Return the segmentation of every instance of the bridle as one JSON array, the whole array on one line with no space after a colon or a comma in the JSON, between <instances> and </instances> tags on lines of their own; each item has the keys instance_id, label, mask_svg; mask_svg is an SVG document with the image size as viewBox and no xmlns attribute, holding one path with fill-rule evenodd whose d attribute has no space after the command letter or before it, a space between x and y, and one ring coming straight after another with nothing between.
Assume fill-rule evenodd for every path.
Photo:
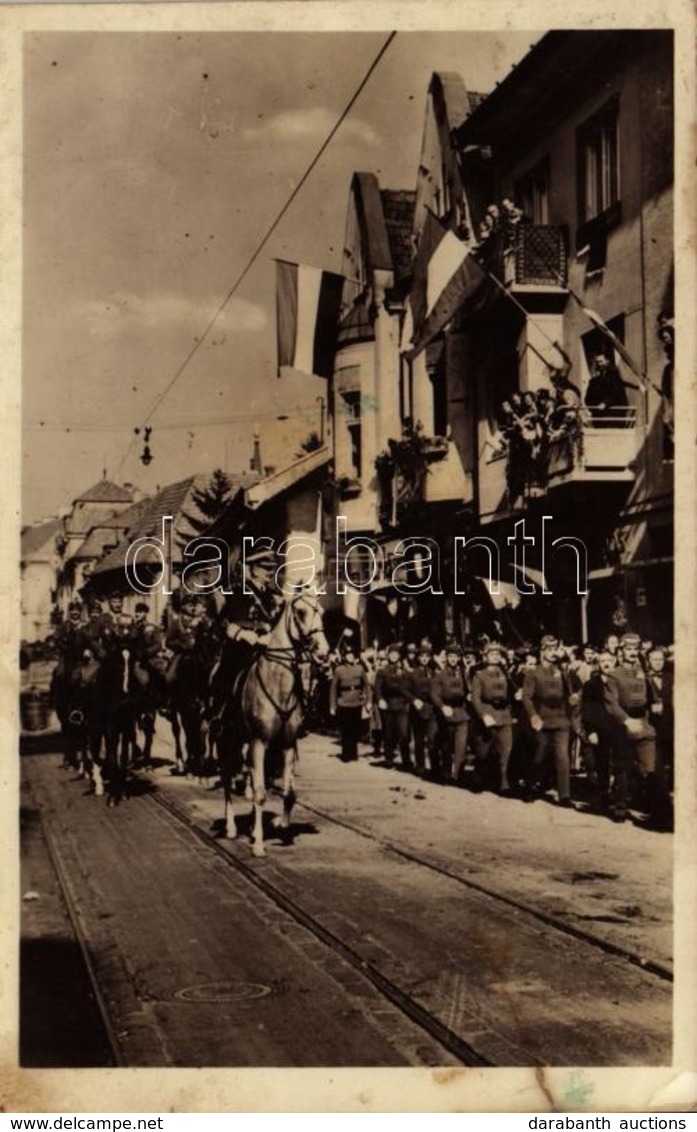
<instances>
[{"instance_id":1,"label":"bridle","mask_svg":"<svg viewBox=\"0 0 697 1132\"><path fill-rule=\"evenodd\" d=\"M285 723L299 704L304 702L304 690L299 672L294 663L304 657L317 664L314 654L315 650L309 643L314 636L324 634L321 623L307 630L301 629L296 611L296 607L304 603L315 615L318 609L307 594L299 593L287 602L281 615L287 618L286 631L290 643L285 646L260 646L259 655L255 663L256 675L261 690ZM260 663L261 659L267 659L291 672L295 677L291 696L295 693L290 708L281 706L271 694L263 679Z\"/></svg>"}]
</instances>

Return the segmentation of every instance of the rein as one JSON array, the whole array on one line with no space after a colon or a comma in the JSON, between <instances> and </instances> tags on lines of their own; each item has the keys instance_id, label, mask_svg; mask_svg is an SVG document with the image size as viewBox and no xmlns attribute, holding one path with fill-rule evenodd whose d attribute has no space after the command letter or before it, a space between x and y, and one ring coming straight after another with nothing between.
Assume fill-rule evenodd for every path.
<instances>
[{"instance_id":1,"label":"rein","mask_svg":"<svg viewBox=\"0 0 697 1132\"><path fill-rule=\"evenodd\" d=\"M304 654L312 657L303 640L291 635L290 629L287 625L286 630L290 643L286 646L278 645L262 646L254 665L261 690L285 724L298 706L304 703L304 692L298 671L293 662L297 658ZM273 697L263 679L260 662L265 659L290 671L295 677L294 686L290 694L296 693L290 707L283 708ZM304 599L299 595L286 606L286 616L292 618L291 624L298 628L297 621L294 614L294 605ZM323 632L322 627L318 626L308 631L307 638Z\"/></svg>"}]
</instances>

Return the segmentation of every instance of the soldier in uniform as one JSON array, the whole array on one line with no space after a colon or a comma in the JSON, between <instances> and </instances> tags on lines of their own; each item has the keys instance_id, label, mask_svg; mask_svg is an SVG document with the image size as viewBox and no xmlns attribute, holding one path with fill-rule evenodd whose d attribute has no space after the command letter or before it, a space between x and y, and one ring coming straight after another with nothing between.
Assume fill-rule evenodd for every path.
<instances>
[{"instance_id":1,"label":"soldier in uniform","mask_svg":"<svg viewBox=\"0 0 697 1132\"><path fill-rule=\"evenodd\" d=\"M640 638L635 633L625 633L621 640L622 660L608 676L605 689L605 704L608 714L620 725L615 750L612 817L620 823L626 819L629 802L629 780L632 770L636 769L645 786L647 808L651 824L657 828L668 829L672 824L672 809L668 792L657 763L656 732L650 718L651 693L648 680L639 661Z\"/></svg>"},{"instance_id":2,"label":"soldier in uniform","mask_svg":"<svg viewBox=\"0 0 697 1132\"><path fill-rule=\"evenodd\" d=\"M224 708L237 675L250 661L254 648L263 644L283 605L283 597L275 581L278 564L274 551L260 550L245 557L244 571L233 594L226 596L226 603L221 614L223 637L222 654L211 675L209 713L212 717L219 716Z\"/></svg>"},{"instance_id":3,"label":"soldier in uniform","mask_svg":"<svg viewBox=\"0 0 697 1132\"><path fill-rule=\"evenodd\" d=\"M131 638L131 647L135 658L134 671L134 676L138 684L144 688L150 685L156 672L156 667L155 663L159 655L162 645L161 633L158 627L147 619L149 608L145 602L138 602L135 606L133 618Z\"/></svg>"},{"instance_id":4,"label":"soldier in uniform","mask_svg":"<svg viewBox=\"0 0 697 1132\"><path fill-rule=\"evenodd\" d=\"M608 676L616 667L616 656L604 649L598 656L598 668L583 685L581 708L582 732L585 745L585 759L588 776L596 794L595 805L602 812L609 810L610 782L610 769L613 758L613 747L618 735L618 723L608 714L605 704L605 694Z\"/></svg>"},{"instance_id":5,"label":"soldier in uniform","mask_svg":"<svg viewBox=\"0 0 697 1132\"><path fill-rule=\"evenodd\" d=\"M72 601L68 608L68 620L59 627L56 636L56 648L58 652L58 662L52 678L52 687L58 718L63 726L66 722L66 713L69 706L70 690L76 682L87 644L84 624L82 618L82 607L80 602Z\"/></svg>"},{"instance_id":6,"label":"soldier in uniform","mask_svg":"<svg viewBox=\"0 0 697 1132\"><path fill-rule=\"evenodd\" d=\"M496 790L503 795L510 794L508 770L513 741L512 689L504 665L502 647L494 640L485 647L483 654L484 664L475 671L472 678L472 705L478 721L478 726L475 735L475 784L480 790L487 775L487 764L492 754L496 756L498 767Z\"/></svg>"},{"instance_id":7,"label":"soldier in uniform","mask_svg":"<svg viewBox=\"0 0 697 1132\"><path fill-rule=\"evenodd\" d=\"M409 702L407 693L409 678L401 663L401 647L395 641L387 647L387 664L376 673L375 694L381 715L384 739L385 758L389 765L393 765L396 747L399 747L404 768L410 770L411 764L409 745Z\"/></svg>"},{"instance_id":8,"label":"soldier in uniform","mask_svg":"<svg viewBox=\"0 0 697 1132\"><path fill-rule=\"evenodd\" d=\"M102 633L101 637L103 648L109 653L123 647L130 647L133 627L133 619L123 611L123 597L118 591L113 591L108 598L108 609L102 618Z\"/></svg>"},{"instance_id":9,"label":"soldier in uniform","mask_svg":"<svg viewBox=\"0 0 697 1132\"><path fill-rule=\"evenodd\" d=\"M546 634L540 642L540 662L534 669L525 673L522 702L535 735L535 750L532 768L528 768L526 799L532 801L540 787L544 765L550 753L554 756L557 797L557 804L564 807L571 807L570 788L570 762L569 745L571 709L576 707L580 700L579 693L570 693L567 682L557 662L559 643L553 636Z\"/></svg>"},{"instance_id":10,"label":"soldier in uniform","mask_svg":"<svg viewBox=\"0 0 697 1132\"><path fill-rule=\"evenodd\" d=\"M446 667L434 677L431 696L440 716L439 726L444 778L457 783L462 775L466 759L469 719L467 706L469 687L463 664L460 646L453 641L446 645Z\"/></svg>"},{"instance_id":11,"label":"soldier in uniform","mask_svg":"<svg viewBox=\"0 0 697 1132\"><path fill-rule=\"evenodd\" d=\"M410 673L408 692L410 704L411 726L414 739L414 757L417 773L423 775L425 771L425 754L428 753L429 765L434 777L439 775L438 724L435 706L431 697L434 678L436 673L431 645L423 642L418 648L417 665Z\"/></svg>"},{"instance_id":12,"label":"soldier in uniform","mask_svg":"<svg viewBox=\"0 0 697 1132\"><path fill-rule=\"evenodd\" d=\"M673 695L674 691L674 674L672 668L666 667L666 655L662 648L655 646L647 654L647 674L651 695L650 716L656 731L657 747L660 768L668 783L673 783L674 711Z\"/></svg>"},{"instance_id":13,"label":"soldier in uniform","mask_svg":"<svg viewBox=\"0 0 697 1132\"><path fill-rule=\"evenodd\" d=\"M345 649L343 658L334 671L330 688L330 715L336 719L341 741L341 758L343 762L354 761L358 758L358 744L362 730L364 713L368 707L370 691L367 673L361 664L353 645L348 645Z\"/></svg>"}]
</instances>

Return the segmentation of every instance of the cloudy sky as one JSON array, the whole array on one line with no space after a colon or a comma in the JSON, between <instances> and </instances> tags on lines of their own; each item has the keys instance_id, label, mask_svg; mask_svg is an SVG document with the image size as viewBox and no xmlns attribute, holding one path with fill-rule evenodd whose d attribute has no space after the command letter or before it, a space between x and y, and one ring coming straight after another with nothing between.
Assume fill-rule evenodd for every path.
<instances>
[{"instance_id":1,"label":"cloudy sky","mask_svg":"<svg viewBox=\"0 0 697 1132\"><path fill-rule=\"evenodd\" d=\"M433 70L458 70L471 90L488 91L528 49L541 33L398 33L342 127L254 266L152 418L154 464L144 469L133 433L173 378L342 112L387 37L384 33L68 32L26 34L24 44L23 521L54 513L102 475L148 489L218 465L232 470L248 466L255 421L261 428L263 460L279 465L290 459L301 438L318 425L323 381L298 375L276 378L274 256L339 270L350 175L357 170L375 171L386 188L414 188L428 82Z\"/></svg>"}]
</instances>

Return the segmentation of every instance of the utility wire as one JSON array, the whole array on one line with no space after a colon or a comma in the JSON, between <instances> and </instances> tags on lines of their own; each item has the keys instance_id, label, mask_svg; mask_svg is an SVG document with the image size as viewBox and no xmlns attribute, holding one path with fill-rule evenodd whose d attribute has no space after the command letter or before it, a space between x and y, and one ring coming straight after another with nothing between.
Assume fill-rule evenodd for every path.
<instances>
[{"instance_id":1,"label":"utility wire","mask_svg":"<svg viewBox=\"0 0 697 1132\"><path fill-rule=\"evenodd\" d=\"M220 427L235 424L246 424L258 421L283 421L292 416L300 418L304 416L309 418L315 411L314 403L292 407L278 413L252 412L226 417L220 417L198 420L190 420L157 425L157 433L179 430L188 430L193 431L198 428L211 427ZM84 433L115 433L131 431L131 425L127 424L114 426L79 424L70 425L52 424L34 424L25 425L26 432L53 433L57 432Z\"/></svg>"},{"instance_id":2,"label":"utility wire","mask_svg":"<svg viewBox=\"0 0 697 1132\"><path fill-rule=\"evenodd\" d=\"M268 229L266 233L212 316L202 334L195 343L162 392L156 399L148 414L142 422L143 427L149 423L159 407L182 375L195 354L207 338L216 321L251 269L292 204L366 86L397 33L392 31L383 44L339 118L323 142L304 173ZM117 472L118 477L138 438L133 437L119 465Z\"/></svg>"}]
</instances>

